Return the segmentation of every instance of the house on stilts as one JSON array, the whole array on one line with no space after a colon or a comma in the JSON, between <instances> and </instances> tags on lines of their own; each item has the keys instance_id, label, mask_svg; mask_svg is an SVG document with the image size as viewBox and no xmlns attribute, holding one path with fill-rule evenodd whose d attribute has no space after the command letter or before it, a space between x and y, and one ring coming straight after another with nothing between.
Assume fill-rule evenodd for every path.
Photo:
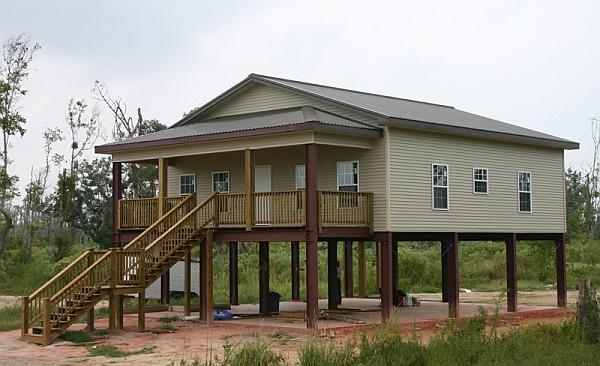
<instances>
[{"instance_id":1,"label":"house on stilts","mask_svg":"<svg viewBox=\"0 0 600 366\"><path fill-rule=\"evenodd\" d=\"M33 295L23 298L22 339L47 345L82 315L88 314L88 328L93 328L93 306L108 295L110 302L110 330L122 324L122 295L139 294L139 329L144 329L144 290L184 257L189 266L191 248L200 245L200 319L212 323L212 242L229 242L231 255L230 282L231 304L237 304L237 242L259 242L260 313L269 313L269 242L291 244L292 298L299 298L299 262L306 260L307 328L316 328L318 317L318 242L327 242L329 284L336 283L337 245L344 242L346 260L352 256L352 243L375 242L379 244L381 280L381 312L384 319L392 314L398 274L397 243L401 241L440 241L443 301L448 303L449 316L459 316L459 241L500 241L506 243L507 311L517 311L517 278L516 245L519 240L553 241L556 245L557 306L566 306L564 150L579 149L578 143L445 106L253 74L163 131L96 147L96 153L111 155L113 163L113 249L105 252L88 251ZM159 197L151 199L121 199L121 170L124 163L156 164L159 176ZM329 308L337 308L337 295L332 284L329 293ZM299 258L299 245L305 245L306 258ZM185 301L187 314L190 308L188 295ZM168 279L162 289L168 294Z\"/></svg>"}]
</instances>

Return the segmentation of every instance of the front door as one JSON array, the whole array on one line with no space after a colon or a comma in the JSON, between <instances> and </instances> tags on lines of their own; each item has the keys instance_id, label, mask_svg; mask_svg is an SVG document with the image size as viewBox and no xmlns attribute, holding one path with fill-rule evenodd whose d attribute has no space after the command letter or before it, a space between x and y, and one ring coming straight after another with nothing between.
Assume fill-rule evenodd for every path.
<instances>
[{"instance_id":1,"label":"front door","mask_svg":"<svg viewBox=\"0 0 600 366\"><path fill-rule=\"evenodd\" d=\"M270 223L271 204L272 200L270 195L267 194L263 195L259 194L255 195L256 199L255 204L255 223L258 225L269 225ZM261 166L255 166L255 192L260 193L271 192L271 165L263 165Z\"/></svg>"}]
</instances>

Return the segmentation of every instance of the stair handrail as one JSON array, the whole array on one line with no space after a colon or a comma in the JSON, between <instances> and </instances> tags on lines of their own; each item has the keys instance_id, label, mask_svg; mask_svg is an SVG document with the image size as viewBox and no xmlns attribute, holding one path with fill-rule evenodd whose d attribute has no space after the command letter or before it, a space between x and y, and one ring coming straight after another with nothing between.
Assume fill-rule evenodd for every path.
<instances>
[{"instance_id":1,"label":"stair handrail","mask_svg":"<svg viewBox=\"0 0 600 366\"><path fill-rule=\"evenodd\" d=\"M106 251L98 251L93 248L89 248L70 264L62 270L32 294L26 298L25 302L27 307L26 311L28 319L23 319L24 323L22 327L27 329L33 324L40 319L43 312L43 298L50 298L67 285L82 273L89 267L91 262L97 261L94 257L90 262L90 257L100 254L106 253Z\"/></svg>"},{"instance_id":2,"label":"stair handrail","mask_svg":"<svg viewBox=\"0 0 600 366\"><path fill-rule=\"evenodd\" d=\"M116 249L111 249L92 265L84 271L58 292L50 298L50 309L57 309L61 303L63 311L60 317L51 320L53 328L71 314L70 310L80 305L87 300L99 290L103 286L113 280L111 274L111 259ZM72 299L72 303L68 303L70 293L74 294L73 289L78 289L85 290L85 292L77 292L77 294L85 294L77 299ZM88 279L88 286L84 287L82 283ZM98 273L98 268L103 266L105 267L99 269L101 273ZM94 276L102 279L98 281ZM93 275L98 274L98 276Z\"/></svg>"},{"instance_id":3,"label":"stair handrail","mask_svg":"<svg viewBox=\"0 0 600 366\"><path fill-rule=\"evenodd\" d=\"M186 210L190 207L189 203L196 199L196 193L191 193L183 200L165 214L124 247L123 250L126 250L143 248L148 241L151 243L157 238L145 241L141 240L153 234L158 237L159 232L172 225L168 225L168 221L174 219L175 223L180 220L176 218L179 210L183 208L183 217L192 209Z\"/></svg>"},{"instance_id":4,"label":"stair handrail","mask_svg":"<svg viewBox=\"0 0 600 366\"><path fill-rule=\"evenodd\" d=\"M214 199L218 194L218 192L214 192L205 199L205 200L195 207L185 216L161 235L154 241L146 247L145 254L146 273L150 273L153 269L157 267L170 255L174 252L189 239L208 225L210 222L215 220L215 202L218 201ZM209 211L204 214L203 221L198 213L205 208ZM170 238L177 239L170 242L177 244L167 245ZM184 237L181 236L182 233L188 236ZM176 234L178 236L173 238Z\"/></svg>"}]
</instances>

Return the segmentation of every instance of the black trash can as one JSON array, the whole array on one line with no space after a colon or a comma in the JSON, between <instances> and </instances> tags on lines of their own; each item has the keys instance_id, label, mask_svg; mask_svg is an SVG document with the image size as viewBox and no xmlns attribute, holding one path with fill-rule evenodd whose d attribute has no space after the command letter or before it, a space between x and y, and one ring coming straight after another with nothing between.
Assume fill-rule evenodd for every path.
<instances>
[{"instance_id":1,"label":"black trash can","mask_svg":"<svg viewBox=\"0 0 600 366\"><path fill-rule=\"evenodd\" d=\"M281 295L279 293L275 292L269 292L269 310L271 313L275 312L279 312L279 304Z\"/></svg>"}]
</instances>

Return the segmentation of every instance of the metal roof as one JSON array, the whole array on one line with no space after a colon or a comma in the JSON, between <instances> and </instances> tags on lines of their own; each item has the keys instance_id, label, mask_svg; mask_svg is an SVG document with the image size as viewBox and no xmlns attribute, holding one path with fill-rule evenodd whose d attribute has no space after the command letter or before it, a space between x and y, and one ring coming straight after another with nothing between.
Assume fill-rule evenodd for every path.
<instances>
[{"instance_id":1,"label":"metal roof","mask_svg":"<svg viewBox=\"0 0 600 366\"><path fill-rule=\"evenodd\" d=\"M239 132L253 132L257 135L268 133L274 128L287 126L291 127L311 123L311 126L302 129L317 130L356 134L377 137L382 135L381 128L335 115L309 106L254 113L250 114L221 117L197 123L174 127L161 131L125 140L109 143L98 147L96 152L101 152L108 148L123 145L141 144L169 140L179 140L185 138L186 142L201 141L203 136L221 135ZM300 129L289 129L289 131L296 131ZM243 136L252 136L247 133Z\"/></svg>"},{"instance_id":2,"label":"metal roof","mask_svg":"<svg viewBox=\"0 0 600 366\"><path fill-rule=\"evenodd\" d=\"M411 127L458 133L464 132L468 135L478 136L477 131L482 131L481 137L491 137L495 134L509 135L503 139L534 143L569 149L579 149L579 143L536 131L467 112L456 109L454 107L355 91L344 89L296 81L254 74L250 74L249 78L279 86L328 101L343 105L370 114L388 119L383 124ZM546 140L546 143L538 140Z\"/></svg>"}]
</instances>

